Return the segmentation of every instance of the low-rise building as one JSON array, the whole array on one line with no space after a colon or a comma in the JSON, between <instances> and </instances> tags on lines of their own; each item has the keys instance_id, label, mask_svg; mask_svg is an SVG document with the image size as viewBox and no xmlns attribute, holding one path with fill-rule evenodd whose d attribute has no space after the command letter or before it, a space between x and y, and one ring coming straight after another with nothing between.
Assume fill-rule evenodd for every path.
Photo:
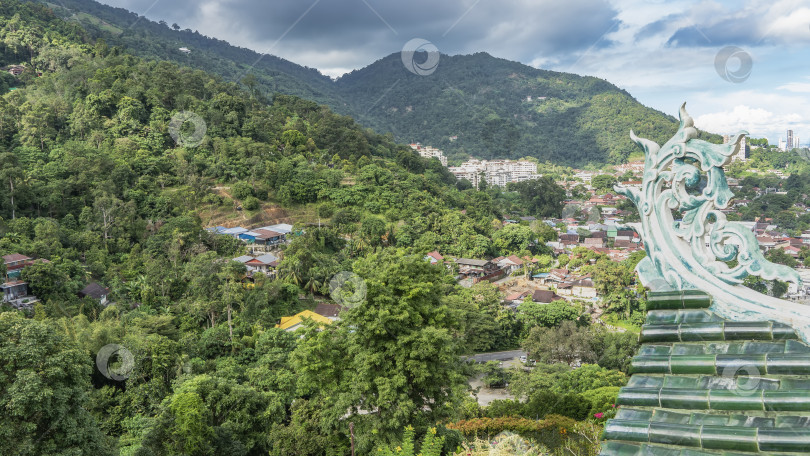
<instances>
[{"instance_id":1,"label":"low-rise building","mask_svg":"<svg viewBox=\"0 0 810 456\"><path fill-rule=\"evenodd\" d=\"M264 254L255 257L250 255L245 255L232 259L244 264L249 272L260 272L269 275L273 275L279 263L279 258L271 254Z\"/></svg>"},{"instance_id":2,"label":"low-rise building","mask_svg":"<svg viewBox=\"0 0 810 456\"><path fill-rule=\"evenodd\" d=\"M11 302L28 296L28 290L26 282L18 280L6 282L0 286L2 290L2 302Z\"/></svg>"},{"instance_id":3,"label":"low-rise building","mask_svg":"<svg viewBox=\"0 0 810 456\"><path fill-rule=\"evenodd\" d=\"M441 263L444 261L444 257L437 251L433 251L425 255L425 260L431 263L432 264L436 264Z\"/></svg>"},{"instance_id":4,"label":"low-rise building","mask_svg":"<svg viewBox=\"0 0 810 456\"><path fill-rule=\"evenodd\" d=\"M545 303L545 304L560 300L564 298L553 291L549 290L535 290L532 294L532 301L536 303Z\"/></svg>"},{"instance_id":5,"label":"low-rise building","mask_svg":"<svg viewBox=\"0 0 810 456\"><path fill-rule=\"evenodd\" d=\"M33 263L33 258L17 253L1 256L6 268L6 275L8 279L15 279L20 277L22 270Z\"/></svg>"},{"instance_id":6,"label":"low-rise building","mask_svg":"<svg viewBox=\"0 0 810 456\"><path fill-rule=\"evenodd\" d=\"M518 257L514 255L509 255L511 256L503 258L496 262L497 266L508 274L509 274L519 269L524 265L524 261Z\"/></svg>"},{"instance_id":7,"label":"low-rise building","mask_svg":"<svg viewBox=\"0 0 810 456\"><path fill-rule=\"evenodd\" d=\"M331 324L333 320L325 316L320 315L310 310L305 310L293 316L282 317L279 324L275 325L276 328L279 328L288 332L293 332L299 328L303 327L304 321L308 319L320 324L320 329L324 328L326 324Z\"/></svg>"},{"instance_id":8,"label":"low-rise building","mask_svg":"<svg viewBox=\"0 0 810 456\"><path fill-rule=\"evenodd\" d=\"M335 304L325 303L318 303L314 309L314 313L327 318L332 321L336 321L340 319L339 314L344 308L339 305Z\"/></svg>"},{"instance_id":9,"label":"low-rise building","mask_svg":"<svg viewBox=\"0 0 810 456\"><path fill-rule=\"evenodd\" d=\"M497 266L488 260L469 259L463 258L457 258L455 261L459 268L459 274L465 277L481 277L497 271Z\"/></svg>"},{"instance_id":10,"label":"low-rise building","mask_svg":"<svg viewBox=\"0 0 810 456\"><path fill-rule=\"evenodd\" d=\"M107 297L110 293L110 289L102 286L95 282L91 282L82 289L82 290L77 293L80 298L88 297L96 301L101 305L106 305L108 301Z\"/></svg>"},{"instance_id":11,"label":"low-rise building","mask_svg":"<svg viewBox=\"0 0 810 456\"><path fill-rule=\"evenodd\" d=\"M27 282L19 280L12 280L4 283L0 283L0 302L9 304L13 307L18 309L29 308L39 300L34 296L29 294Z\"/></svg>"}]
</instances>

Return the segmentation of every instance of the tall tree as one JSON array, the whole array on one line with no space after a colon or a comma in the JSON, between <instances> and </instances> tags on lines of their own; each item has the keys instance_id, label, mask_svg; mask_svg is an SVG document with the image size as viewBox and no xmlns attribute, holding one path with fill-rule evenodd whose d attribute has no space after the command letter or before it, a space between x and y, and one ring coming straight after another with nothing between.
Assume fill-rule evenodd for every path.
<instances>
[{"instance_id":1,"label":"tall tree","mask_svg":"<svg viewBox=\"0 0 810 456\"><path fill-rule=\"evenodd\" d=\"M12 219L16 219L16 213L15 196L20 190L20 183L24 176L23 170L19 165L16 154L10 152L0 153L0 188L8 188L8 193L4 192L9 198L8 202Z\"/></svg>"},{"instance_id":2,"label":"tall tree","mask_svg":"<svg viewBox=\"0 0 810 456\"><path fill-rule=\"evenodd\" d=\"M85 408L90 390L91 358L67 341L58 329L44 322L24 318L20 313L0 313L0 408L3 412L0 416L0 454L15 455L59 455L64 456L81 454L112 455L113 444L105 439L96 420Z\"/></svg>"},{"instance_id":3,"label":"tall tree","mask_svg":"<svg viewBox=\"0 0 810 456\"><path fill-rule=\"evenodd\" d=\"M423 426L451 415L455 404L463 397L464 383L459 357L460 348L454 335L459 328L443 298L451 284L447 274L418 257L387 249L355 262L354 271L367 282L367 295L365 300L346 313L343 319L320 332L312 328L293 355L293 363L300 376L300 385L320 400L329 411L327 415L337 423L346 421L338 420L348 412L365 429L362 433L366 439L375 435L385 440L394 439L407 423ZM370 450L370 441L359 442L361 455Z\"/></svg>"}]
</instances>

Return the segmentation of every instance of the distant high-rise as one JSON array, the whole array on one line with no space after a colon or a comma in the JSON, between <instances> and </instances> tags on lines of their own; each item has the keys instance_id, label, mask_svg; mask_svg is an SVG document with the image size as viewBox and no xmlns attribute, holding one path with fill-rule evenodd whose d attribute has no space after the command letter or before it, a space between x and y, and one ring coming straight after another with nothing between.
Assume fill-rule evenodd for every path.
<instances>
[{"instance_id":1,"label":"distant high-rise","mask_svg":"<svg viewBox=\"0 0 810 456\"><path fill-rule=\"evenodd\" d=\"M748 159L748 155L747 138L743 137L740 143L740 148L737 153L732 156L732 161L739 161L746 162ZM730 135L723 135L723 143L726 144L730 141Z\"/></svg>"},{"instance_id":2,"label":"distant high-rise","mask_svg":"<svg viewBox=\"0 0 810 456\"><path fill-rule=\"evenodd\" d=\"M787 151L791 150L795 147L794 144L793 130L787 130L786 149Z\"/></svg>"}]
</instances>

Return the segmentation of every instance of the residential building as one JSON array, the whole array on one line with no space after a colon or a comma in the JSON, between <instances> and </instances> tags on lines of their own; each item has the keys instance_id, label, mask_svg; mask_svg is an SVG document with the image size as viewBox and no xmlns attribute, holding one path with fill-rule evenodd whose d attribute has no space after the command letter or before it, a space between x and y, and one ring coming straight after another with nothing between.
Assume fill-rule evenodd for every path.
<instances>
[{"instance_id":1,"label":"residential building","mask_svg":"<svg viewBox=\"0 0 810 456\"><path fill-rule=\"evenodd\" d=\"M285 236L291 234L294 227L290 224L283 223L257 228L257 230L263 230L272 231L284 234Z\"/></svg>"},{"instance_id":2,"label":"residential building","mask_svg":"<svg viewBox=\"0 0 810 456\"><path fill-rule=\"evenodd\" d=\"M249 231L247 228L241 227L235 227L231 228L226 228L219 233L232 236L235 238L239 238L239 234L240 235Z\"/></svg>"},{"instance_id":3,"label":"residential building","mask_svg":"<svg viewBox=\"0 0 810 456\"><path fill-rule=\"evenodd\" d=\"M231 228L227 228L223 226L219 226L206 228L206 230L214 234L229 235L250 244L265 245L277 245L287 241L287 235L291 233L293 226L289 224L277 224L253 229L249 229L239 226Z\"/></svg>"},{"instance_id":4,"label":"residential building","mask_svg":"<svg viewBox=\"0 0 810 456\"><path fill-rule=\"evenodd\" d=\"M28 295L27 283L23 281L16 280L3 283L0 287L2 291L2 302L11 302L22 298Z\"/></svg>"},{"instance_id":5,"label":"residential building","mask_svg":"<svg viewBox=\"0 0 810 456\"><path fill-rule=\"evenodd\" d=\"M321 329L327 324L331 324L333 320L325 316L320 315L310 310L305 310L293 316L282 317L279 324L275 325L276 328L282 329L288 332L292 332L302 327L304 323L304 320L308 319L320 324Z\"/></svg>"},{"instance_id":6,"label":"residential building","mask_svg":"<svg viewBox=\"0 0 810 456\"><path fill-rule=\"evenodd\" d=\"M532 294L532 301L536 303L549 303L563 299L564 298L553 291L549 290L535 290Z\"/></svg>"},{"instance_id":7,"label":"residential building","mask_svg":"<svg viewBox=\"0 0 810 456\"><path fill-rule=\"evenodd\" d=\"M579 242L579 235L574 233L565 233L558 236L558 242L564 246L577 245Z\"/></svg>"},{"instance_id":8,"label":"residential building","mask_svg":"<svg viewBox=\"0 0 810 456\"><path fill-rule=\"evenodd\" d=\"M266 229L257 229L252 231L257 234L254 237L254 243L262 245L277 245L286 242L286 234Z\"/></svg>"},{"instance_id":9,"label":"residential building","mask_svg":"<svg viewBox=\"0 0 810 456\"><path fill-rule=\"evenodd\" d=\"M444 155L442 151L436 148L429 146L422 146L419 142L409 144L412 149L418 153L421 157L430 159L431 158L437 158L443 166L447 167L447 159Z\"/></svg>"},{"instance_id":10,"label":"residential building","mask_svg":"<svg viewBox=\"0 0 810 456\"><path fill-rule=\"evenodd\" d=\"M551 269L548 276L546 280L553 282L561 283L565 281L569 274L569 270L562 268L564 269Z\"/></svg>"},{"instance_id":11,"label":"residential building","mask_svg":"<svg viewBox=\"0 0 810 456\"><path fill-rule=\"evenodd\" d=\"M490 261L486 260L459 258L455 260L459 267L459 274L466 277L481 277L497 271L497 266Z\"/></svg>"},{"instance_id":12,"label":"residential building","mask_svg":"<svg viewBox=\"0 0 810 456\"><path fill-rule=\"evenodd\" d=\"M519 292L513 293L505 297L504 302L507 306L511 308L515 308L520 305L523 301L525 297L529 296L532 293L529 291Z\"/></svg>"},{"instance_id":13,"label":"residential building","mask_svg":"<svg viewBox=\"0 0 810 456\"><path fill-rule=\"evenodd\" d=\"M497 266L509 274L519 269L524 265L524 261L518 257L514 255L509 255L511 256L503 258L496 262Z\"/></svg>"},{"instance_id":14,"label":"residential building","mask_svg":"<svg viewBox=\"0 0 810 456\"><path fill-rule=\"evenodd\" d=\"M315 306L314 313L327 318L332 321L336 321L340 319L339 314L344 308L339 305L335 304L325 303L320 303Z\"/></svg>"},{"instance_id":15,"label":"residential building","mask_svg":"<svg viewBox=\"0 0 810 456\"><path fill-rule=\"evenodd\" d=\"M6 268L6 275L8 279L14 279L19 278L22 270L33 263L34 259L24 255L16 253L3 256L1 256Z\"/></svg>"},{"instance_id":16,"label":"residential building","mask_svg":"<svg viewBox=\"0 0 810 456\"><path fill-rule=\"evenodd\" d=\"M643 173L645 165L645 161L634 161L636 162L631 162L624 164L618 165L614 167L618 173L622 174L628 171L639 174Z\"/></svg>"},{"instance_id":17,"label":"residential building","mask_svg":"<svg viewBox=\"0 0 810 456\"><path fill-rule=\"evenodd\" d=\"M0 283L0 302L9 304L17 309L26 308L30 308L35 303L39 301L35 296L29 295L27 282L16 280L12 280L4 283Z\"/></svg>"},{"instance_id":18,"label":"residential building","mask_svg":"<svg viewBox=\"0 0 810 456\"><path fill-rule=\"evenodd\" d=\"M591 299L597 297L597 292L593 282L590 277L584 277L572 283L572 295L576 297L587 299Z\"/></svg>"},{"instance_id":19,"label":"residential building","mask_svg":"<svg viewBox=\"0 0 810 456\"><path fill-rule=\"evenodd\" d=\"M497 160L483 160L471 159L457 167L450 167L447 169L459 179L466 179L472 183L476 188L479 185L482 175L488 185L502 187L511 182L519 182L532 179L536 179L541 176L537 173L537 167L536 163L529 161Z\"/></svg>"},{"instance_id":20,"label":"residential building","mask_svg":"<svg viewBox=\"0 0 810 456\"><path fill-rule=\"evenodd\" d=\"M619 239L619 237L618 236L614 242L613 248L618 249L624 249L636 247L636 244L631 241L632 240L626 239Z\"/></svg>"},{"instance_id":21,"label":"residential building","mask_svg":"<svg viewBox=\"0 0 810 456\"><path fill-rule=\"evenodd\" d=\"M110 289L102 286L95 282L91 282L80 291L77 293L80 298L88 297L99 302L99 304L106 305L108 301L107 298L110 292Z\"/></svg>"},{"instance_id":22,"label":"residential building","mask_svg":"<svg viewBox=\"0 0 810 456\"><path fill-rule=\"evenodd\" d=\"M429 253L425 256L425 260L430 262L432 264L436 264L440 263L444 261L444 257L437 251L434 251Z\"/></svg>"},{"instance_id":23,"label":"residential building","mask_svg":"<svg viewBox=\"0 0 810 456\"><path fill-rule=\"evenodd\" d=\"M256 257L245 255L232 259L244 264L249 272L260 272L269 275L274 274L280 260L275 256L271 254L264 254Z\"/></svg>"},{"instance_id":24,"label":"residential building","mask_svg":"<svg viewBox=\"0 0 810 456\"><path fill-rule=\"evenodd\" d=\"M583 246L588 247L596 247L600 248L604 247L604 240L603 238L599 238L591 237L592 238L588 238L584 239L584 241Z\"/></svg>"}]
</instances>

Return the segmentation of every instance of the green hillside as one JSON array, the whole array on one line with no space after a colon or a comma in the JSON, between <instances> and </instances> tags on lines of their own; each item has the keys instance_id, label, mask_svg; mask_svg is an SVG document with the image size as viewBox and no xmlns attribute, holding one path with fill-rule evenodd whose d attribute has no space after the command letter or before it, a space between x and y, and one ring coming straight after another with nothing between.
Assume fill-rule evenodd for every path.
<instances>
[{"instance_id":1,"label":"green hillside","mask_svg":"<svg viewBox=\"0 0 810 456\"><path fill-rule=\"evenodd\" d=\"M22 65L23 73L11 78L16 90L0 93L0 276L3 284L0 323L0 455L242 456L349 455L353 445L357 454L407 454L414 436L451 455L464 440L487 430L526 431L538 449L594 454L599 423L591 418L610 410L636 339L574 323L588 317L582 304L535 305L518 314L502 305L502 293L488 281L462 288L451 269L424 260L429 251L460 257L533 256L550 265L548 242L557 233L544 223L502 225L503 213L559 216L565 193L549 176L507 189L476 190L457 180L435 160L424 160L408 148L312 101L281 93L270 96L197 69L131 55L127 49L93 39L80 22L64 19L38 3L3 0L0 4L0 65ZM523 340L538 348L564 319L566 338L579 345L588 366L538 365L533 374L515 372L527 400L480 406L470 395L469 379L481 374L486 382L508 375L494 363L477 367L463 360L472 353L516 349ZM265 258L269 274L247 270L244 257L255 245L204 229L216 225L258 227L283 222L293 225L284 242L268 248L274 259ZM311 311L334 308L345 303L336 321ZM119 25L97 18L110 31Z\"/></svg>"},{"instance_id":2,"label":"green hillside","mask_svg":"<svg viewBox=\"0 0 810 456\"><path fill-rule=\"evenodd\" d=\"M450 56L442 55L437 70L429 76L418 76L407 71L401 62L399 54L393 54L366 67L343 76L336 83L343 93L358 106L368 106L395 81L399 81L363 119L380 131L392 130L403 140L412 139L438 147L450 153L464 153L483 158L503 157L512 158L531 156L557 163L580 165L587 163L622 162L635 148L627 135L630 129L643 136L660 141L668 139L677 128L675 119L640 104L626 92L601 79L538 69L482 53L470 55ZM455 142L449 136L459 136Z\"/></svg>"},{"instance_id":3,"label":"green hillside","mask_svg":"<svg viewBox=\"0 0 810 456\"><path fill-rule=\"evenodd\" d=\"M334 81L317 71L271 55L262 55L189 30L174 30L169 24L153 22L123 9L102 5L92 0L64 0L59 6L49 3L59 15L81 24L92 38L102 37L111 46L123 46L130 52L149 59L168 60L218 74L233 82L241 81L250 72L256 80L246 80L245 88L270 95L276 92L293 95L327 105L337 113L348 115L381 133L391 133L398 142L417 141L443 149L451 157L462 159L469 155L481 158L501 157L516 158L528 156L570 166L622 162L635 148L628 137L628 130L657 141L664 141L677 129L675 118L642 105L625 91L602 79L537 69L483 53L453 56L442 55L436 72L428 76L418 76L406 71L397 52ZM192 49L189 55L179 51L180 46Z\"/></svg>"}]
</instances>

